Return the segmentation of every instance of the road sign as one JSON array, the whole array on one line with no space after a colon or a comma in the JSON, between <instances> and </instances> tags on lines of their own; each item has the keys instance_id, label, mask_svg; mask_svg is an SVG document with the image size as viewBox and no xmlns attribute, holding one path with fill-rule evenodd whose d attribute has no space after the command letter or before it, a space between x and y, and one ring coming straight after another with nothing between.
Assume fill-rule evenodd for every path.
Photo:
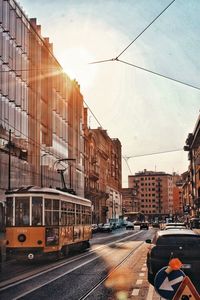
<instances>
[{"instance_id":1,"label":"road sign","mask_svg":"<svg viewBox=\"0 0 200 300\"><path fill-rule=\"evenodd\" d=\"M168 269L168 266L167 266L158 271L158 272L155 277L154 284L155 289L158 294L165 299L172 300L185 276L184 272L180 270L173 270L169 273L165 271Z\"/></svg>"},{"instance_id":2,"label":"road sign","mask_svg":"<svg viewBox=\"0 0 200 300\"><path fill-rule=\"evenodd\" d=\"M174 296L173 300L183 300L181 299L188 300L200 300L200 296L196 290L193 284L189 278L189 277L185 276L183 280L178 289L176 292L175 296Z\"/></svg>"}]
</instances>

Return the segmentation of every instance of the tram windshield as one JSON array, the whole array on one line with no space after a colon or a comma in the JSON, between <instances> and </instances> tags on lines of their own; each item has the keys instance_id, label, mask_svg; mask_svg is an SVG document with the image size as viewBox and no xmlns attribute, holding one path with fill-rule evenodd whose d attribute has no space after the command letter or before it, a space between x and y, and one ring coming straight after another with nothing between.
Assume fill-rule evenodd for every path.
<instances>
[{"instance_id":1,"label":"tram windshield","mask_svg":"<svg viewBox=\"0 0 200 300\"><path fill-rule=\"evenodd\" d=\"M29 197L16 197L15 200L15 226L26 226L30 225L30 204Z\"/></svg>"},{"instance_id":2,"label":"tram windshield","mask_svg":"<svg viewBox=\"0 0 200 300\"><path fill-rule=\"evenodd\" d=\"M32 225L35 226L41 226L42 224L42 197L33 197L32 200Z\"/></svg>"}]
</instances>

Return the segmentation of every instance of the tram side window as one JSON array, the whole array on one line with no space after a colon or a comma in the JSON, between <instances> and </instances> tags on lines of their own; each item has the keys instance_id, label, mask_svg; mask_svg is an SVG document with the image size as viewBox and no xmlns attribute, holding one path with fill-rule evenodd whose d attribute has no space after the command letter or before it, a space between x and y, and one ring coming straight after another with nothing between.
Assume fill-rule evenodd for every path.
<instances>
[{"instance_id":1,"label":"tram side window","mask_svg":"<svg viewBox=\"0 0 200 300\"><path fill-rule=\"evenodd\" d=\"M6 201L6 226L13 226L13 199L12 197L8 197Z\"/></svg>"},{"instance_id":2,"label":"tram side window","mask_svg":"<svg viewBox=\"0 0 200 300\"><path fill-rule=\"evenodd\" d=\"M86 207L84 206L82 206L82 224L86 224Z\"/></svg>"},{"instance_id":3,"label":"tram side window","mask_svg":"<svg viewBox=\"0 0 200 300\"><path fill-rule=\"evenodd\" d=\"M32 200L32 225L35 226L41 226L42 224L42 198L40 197L33 197Z\"/></svg>"},{"instance_id":4,"label":"tram side window","mask_svg":"<svg viewBox=\"0 0 200 300\"><path fill-rule=\"evenodd\" d=\"M59 225L59 200L53 200L53 225Z\"/></svg>"},{"instance_id":5,"label":"tram side window","mask_svg":"<svg viewBox=\"0 0 200 300\"><path fill-rule=\"evenodd\" d=\"M91 224L91 210L90 208L86 206L82 206L81 208L82 212L81 215L82 217L81 224L85 225L83 224Z\"/></svg>"},{"instance_id":6,"label":"tram side window","mask_svg":"<svg viewBox=\"0 0 200 300\"><path fill-rule=\"evenodd\" d=\"M59 200L47 199L45 199L45 225L59 225Z\"/></svg>"},{"instance_id":7,"label":"tram side window","mask_svg":"<svg viewBox=\"0 0 200 300\"><path fill-rule=\"evenodd\" d=\"M52 199L45 199L45 225L52 225Z\"/></svg>"},{"instance_id":8,"label":"tram side window","mask_svg":"<svg viewBox=\"0 0 200 300\"><path fill-rule=\"evenodd\" d=\"M63 201L61 201L61 225L67 225L67 202Z\"/></svg>"},{"instance_id":9,"label":"tram side window","mask_svg":"<svg viewBox=\"0 0 200 300\"><path fill-rule=\"evenodd\" d=\"M86 218L85 222L86 220L85 224L91 224L91 211L90 207L86 207L85 210L85 220Z\"/></svg>"},{"instance_id":10,"label":"tram side window","mask_svg":"<svg viewBox=\"0 0 200 300\"><path fill-rule=\"evenodd\" d=\"M76 225L80 225L81 223L81 205L78 205L77 203L76 208Z\"/></svg>"},{"instance_id":11,"label":"tram side window","mask_svg":"<svg viewBox=\"0 0 200 300\"><path fill-rule=\"evenodd\" d=\"M75 223L75 204L73 203L68 203L68 207L67 220L67 224L70 225L74 225Z\"/></svg>"},{"instance_id":12,"label":"tram side window","mask_svg":"<svg viewBox=\"0 0 200 300\"><path fill-rule=\"evenodd\" d=\"M16 197L15 200L15 225L18 226L28 226L30 221L30 208L29 197Z\"/></svg>"}]
</instances>

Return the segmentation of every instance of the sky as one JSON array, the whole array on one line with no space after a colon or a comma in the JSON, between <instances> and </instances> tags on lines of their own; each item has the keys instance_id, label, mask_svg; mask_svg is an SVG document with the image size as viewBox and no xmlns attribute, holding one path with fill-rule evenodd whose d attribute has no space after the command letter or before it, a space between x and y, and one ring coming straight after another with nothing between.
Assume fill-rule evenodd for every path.
<instances>
[{"instance_id":1,"label":"sky","mask_svg":"<svg viewBox=\"0 0 200 300\"><path fill-rule=\"evenodd\" d=\"M55 1L47 0L17 0L29 18L37 17L37 23L41 25L43 37L49 37L53 47L55 56L71 79L75 79L79 82L81 91L85 101L98 121L89 113L89 124L91 128L103 127L111 138L118 138L122 145L122 157L131 157L127 160L122 159L122 186L127 188L128 176L144 170L161 171L169 173L175 172L181 174L187 170L189 163L187 157L188 153L182 150L184 146L188 133L193 132L200 110L200 59L200 0L176 0L146 29L126 51L122 52L172 1L168 0L59 0ZM119 59L196 87L197 89L153 74L118 61L112 61L95 64L89 64L92 62L116 58L120 54Z\"/></svg>"}]
</instances>

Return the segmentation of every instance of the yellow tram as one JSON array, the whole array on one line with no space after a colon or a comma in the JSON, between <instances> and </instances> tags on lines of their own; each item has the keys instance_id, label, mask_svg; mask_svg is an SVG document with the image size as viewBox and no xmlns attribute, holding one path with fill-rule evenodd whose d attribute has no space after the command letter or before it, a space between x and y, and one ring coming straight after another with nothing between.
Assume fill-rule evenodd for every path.
<instances>
[{"instance_id":1,"label":"yellow tram","mask_svg":"<svg viewBox=\"0 0 200 300\"><path fill-rule=\"evenodd\" d=\"M16 189L6 193L6 236L7 244L6 249L8 257L26 258L30 260L47 255L54 255L58 257L68 254L69 251L74 249L83 250L89 247L89 240L91 237L91 201L56 189L48 188L42 188L30 186L30 187Z\"/></svg>"}]
</instances>

